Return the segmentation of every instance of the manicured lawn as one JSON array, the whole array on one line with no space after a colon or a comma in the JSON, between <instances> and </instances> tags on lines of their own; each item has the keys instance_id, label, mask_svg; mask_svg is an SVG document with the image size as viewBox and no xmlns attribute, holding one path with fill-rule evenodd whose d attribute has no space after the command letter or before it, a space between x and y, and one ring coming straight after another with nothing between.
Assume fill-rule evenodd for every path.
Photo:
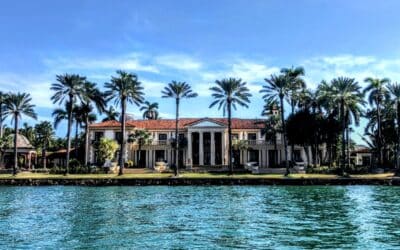
<instances>
[{"instance_id":1,"label":"manicured lawn","mask_svg":"<svg viewBox=\"0 0 400 250\"><path fill-rule=\"evenodd\" d=\"M125 174L121 176L114 174L71 174L67 176L61 175L50 174L36 173L21 173L14 177L9 174L1 174L0 179L14 179L12 178L21 179L93 179L116 178L144 178L142 179L151 178L170 178L174 176L170 173L145 173ZM260 175L252 174L239 174L229 175L225 174L203 173L184 173L178 178L187 178L191 179L202 178L243 178L247 179L254 178L279 179L283 179L286 178L291 179L310 178L325 179L329 179L342 178L336 175L320 174L292 174L286 177L281 174L258 174ZM393 177L393 174L389 173L383 174L376 174L354 175L350 176L354 178L379 179L383 179Z\"/></svg>"}]
</instances>

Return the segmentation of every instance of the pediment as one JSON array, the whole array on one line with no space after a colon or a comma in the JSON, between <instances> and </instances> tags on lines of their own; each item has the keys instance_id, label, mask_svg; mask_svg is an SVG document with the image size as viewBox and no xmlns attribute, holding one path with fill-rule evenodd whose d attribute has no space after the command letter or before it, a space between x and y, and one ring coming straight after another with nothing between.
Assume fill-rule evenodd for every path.
<instances>
[{"instance_id":1,"label":"pediment","mask_svg":"<svg viewBox=\"0 0 400 250\"><path fill-rule=\"evenodd\" d=\"M222 128L226 127L225 124L223 124L219 122L214 121L210 119L205 119L193 123L187 126L189 127L198 128L203 127L207 127Z\"/></svg>"}]
</instances>

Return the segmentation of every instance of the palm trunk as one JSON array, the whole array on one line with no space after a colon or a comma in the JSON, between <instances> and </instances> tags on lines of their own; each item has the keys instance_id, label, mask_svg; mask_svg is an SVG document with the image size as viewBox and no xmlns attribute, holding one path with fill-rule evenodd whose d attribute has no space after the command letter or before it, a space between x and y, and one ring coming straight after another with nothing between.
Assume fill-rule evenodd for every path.
<instances>
[{"instance_id":1,"label":"palm trunk","mask_svg":"<svg viewBox=\"0 0 400 250\"><path fill-rule=\"evenodd\" d=\"M18 163L17 141L18 133L18 116L15 116L15 120L14 129L15 133L14 140L14 158L13 173L14 177L17 173Z\"/></svg>"},{"instance_id":2,"label":"palm trunk","mask_svg":"<svg viewBox=\"0 0 400 250\"><path fill-rule=\"evenodd\" d=\"M288 176L290 173L289 169L288 154L288 148L286 138L286 129L284 115L283 97L284 96L280 96L281 113L281 117L283 133L282 132L283 136L284 147L285 155L285 161L286 171L285 176Z\"/></svg>"},{"instance_id":3,"label":"palm trunk","mask_svg":"<svg viewBox=\"0 0 400 250\"><path fill-rule=\"evenodd\" d=\"M89 150L89 125L88 114L86 114L85 121L85 150L84 154L85 156L84 162L85 166L88 166L88 170L90 173L90 167L88 162Z\"/></svg>"},{"instance_id":4,"label":"palm trunk","mask_svg":"<svg viewBox=\"0 0 400 250\"><path fill-rule=\"evenodd\" d=\"M126 123L125 125L126 118L125 114L126 110L126 99L124 96L121 100L121 132L122 134L120 140L120 151L119 166L120 164L119 171L119 175L123 175L123 171L125 160L125 137Z\"/></svg>"},{"instance_id":5,"label":"palm trunk","mask_svg":"<svg viewBox=\"0 0 400 250\"><path fill-rule=\"evenodd\" d=\"M344 174L345 170L346 159L345 150L345 131L346 123L344 115L344 100L342 97L341 102L340 113L342 125L342 134L341 151L341 174Z\"/></svg>"},{"instance_id":6,"label":"palm trunk","mask_svg":"<svg viewBox=\"0 0 400 250\"><path fill-rule=\"evenodd\" d=\"M380 106L380 102L381 101L377 100L377 114L378 132L378 142L379 158L379 167L382 167L383 165L383 152L382 147L381 124L381 117Z\"/></svg>"},{"instance_id":7,"label":"palm trunk","mask_svg":"<svg viewBox=\"0 0 400 250\"><path fill-rule=\"evenodd\" d=\"M347 164L350 168L350 129L347 125L346 132L346 141L347 143L346 142L347 148Z\"/></svg>"},{"instance_id":8,"label":"palm trunk","mask_svg":"<svg viewBox=\"0 0 400 250\"><path fill-rule=\"evenodd\" d=\"M179 120L179 107L180 101L179 97L177 98L176 99L176 114L175 131L175 167L174 172L175 176L178 176L179 172L179 134L178 130Z\"/></svg>"},{"instance_id":9,"label":"palm trunk","mask_svg":"<svg viewBox=\"0 0 400 250\"><path fill-rule=\"evenodd\" d=\"M294 147L294 143L292 140L291 145L291 158L290 156L291 161L294 161L294 149L295 151ZM293 115L295 111L295 104L292 100L291 107L291 115Z\"/></svg>"},{"instance_id":10,"label":"palm trunk","mask_svg":"<svg viewBox=\"0 0 400 250\"><path fill-rule=\"evenodd\" d=\"M78 136L79 124L77 120L74 122L76 122L75 127L75 137L74 148L75 150L74 154L76 161L78 158Z\"/></svg>"},{"instance_id":11,"label":"palm trunk","mask_svg":"<svg viewBox=\"0 0 400 250\"><path fill-rule=\"evenodd\" d=\"M228 141L229 157L228 162L230 174L233 175L233 169L232 158L233 154L232 143L232 134L231 117L231 100L229 96L227 101L228 117Z\"/></svg>"},{"instance_id":12,"label":"palm trunk","mask_svg":"<svg viewBox=\"0 0 400 250\"><path fill-rule=\"evenodd\" d=\"M43 167L45 170L47 166L46 151L46 143L45 143L43 148L42 151L42 161Z\"/></svg>"},{"instance_id":13,"label":"palm trunk","mask_svg":"<svg viewBox=\"0 0 400 250\"><path fill-rule=\"evenodd\" d=\"M74 97L72 96L70 96L69 105L68 119L67 138L67 148L66 161L66 165L65 174L66 176L69 172L70 151L71 147L71 137L72 119L72 113Z\"/></svg>"}]
</instances>

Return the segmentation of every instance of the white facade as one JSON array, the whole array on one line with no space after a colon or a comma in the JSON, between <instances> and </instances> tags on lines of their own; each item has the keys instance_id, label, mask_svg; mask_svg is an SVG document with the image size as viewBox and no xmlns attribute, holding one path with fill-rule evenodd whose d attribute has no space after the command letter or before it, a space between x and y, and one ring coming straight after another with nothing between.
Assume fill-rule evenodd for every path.
<instances>
[{"instance_id":1,"label":"white facade","mask_svg":"<svg viewBox=\"0 0 400 250\"><path fill-rule=\"evenodd\" d=\"M189 124L179 129L179 135L186 137L187 145L181 151L180 161L186 168L190 168L194 166L223 166L228 164L228 129L225 123L218 122L212 119L205 118ZM243 146L238 148L234 146L233 162L235 166L246 164L248 162L257 162L260 167L265 168L271 167L280 163L284 158L284 149L280 134L277 137L277 145L265 140L260 128L250 127L252 128L232 128L232 134L234 139L234 143L240 141ZM152 138L151 143L143 146L139 152L138 144L126 144L125 160L134 162L134 165L149 168L154 168L156 161L164 161L172 165L175 161L175 152L170 142L175 136L175 130L173 125L168 128L138 128L137 124L131 126L127 125L126 135L133 133L135 129L145 129L150 133ZM116 136L120 129L118 126L103 126L99 124L90 128L90 138L93 142L103 136L110 139L117 139ZM306 153L303 147L295 146L297 161L302 161L307 163L307 158ZM96 148L91 144L89 152L89 161L96 164ZM290 161L290 146L288 156Z\"/></svg>"}]
</instances>

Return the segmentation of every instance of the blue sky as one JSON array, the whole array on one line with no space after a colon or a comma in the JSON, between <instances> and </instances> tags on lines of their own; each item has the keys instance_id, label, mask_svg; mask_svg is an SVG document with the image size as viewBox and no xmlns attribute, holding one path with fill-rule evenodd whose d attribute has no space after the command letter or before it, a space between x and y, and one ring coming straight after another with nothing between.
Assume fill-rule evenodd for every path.
<instances>
[{"instance_id":1,"label":"blue sky","mask_svg":"<svg viewBox=\"0 0 400 250\"><path fill-rule=\"evenodd\" d=\"M317 0L311 1L222 1L82 1L2 1L0 7L0 89L4 91L26 91L32 94L40 120L51 120L51 112L56 106L51 103L49 87L55 80L55 75L67 72L85 75L102 86L118 68L136 73L144 84L147 100L160 102L161 117L172 118L174 101L160 98L160 91L170 80L187 81L201 95L197 99L184 101L181 112L184 117L204 116L213 117L223 115L216 109L207 109L211 100L208 89L216 79L227 77L239 77L248 82L253 95L251 109L240 109L233 114L238 117L259 118L263 102L258 93L264 78L279 71L280 67L301 66L305 67L308 86L314 89L322 79L328 80L338 76L355 77L362 85L365 77L388 77L395 81L400 79L400 19L397 12L400 7L400 1L370 1L366 0L340 1ZM65 136L65 125L61 125L56 134ZM129 112L138 114L138 108L130 105ZM362 133L363 129L357 129L357 133Z\"/></svg>"}]
</instances>

